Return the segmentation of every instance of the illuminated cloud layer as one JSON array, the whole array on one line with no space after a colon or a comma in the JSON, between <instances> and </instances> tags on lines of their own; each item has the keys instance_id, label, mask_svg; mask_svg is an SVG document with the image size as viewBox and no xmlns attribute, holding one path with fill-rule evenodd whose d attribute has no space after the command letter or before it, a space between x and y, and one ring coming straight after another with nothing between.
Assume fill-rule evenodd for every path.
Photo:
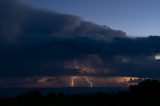
<instances>
[{"instance_id":1,"label":"illuminated cloud layer","mask_svg":"<svg viewBox=\"0 0 160 106\"><path fill-rule=\"evenodd\" d=\"M34 88L47 88L64 87L123 87L128 87L126 86L137 84L139 82L144 80L144 78L130 77L94 77L76 76L61 76L57 77L53 76L55 77L39 77L21 78L6 78L0 79L0 88L5 88L12 87L10 88L17 87Z\"/></svg>"},{"instance_id":2,"label":"illuminated cloud layer","mask_svg":"<svg viewBox=\"0 0 160 106\"><path fill-rule=\"evenodd\" d=\"M125 32L121 31L114 30L106 26L102 26L91 22L87 22L77 16L69 15L65 14L61 14L49 11L39 10L24 4L23 4L18 0L1 0L0 3L0 51L0 87L50 87L95 86L126 86L137 82L143 80L143 78L160 78L160 62L155 59L155 55L160 54L160 37L132 38L127 37Z\"/></svg>"}]
</instances>

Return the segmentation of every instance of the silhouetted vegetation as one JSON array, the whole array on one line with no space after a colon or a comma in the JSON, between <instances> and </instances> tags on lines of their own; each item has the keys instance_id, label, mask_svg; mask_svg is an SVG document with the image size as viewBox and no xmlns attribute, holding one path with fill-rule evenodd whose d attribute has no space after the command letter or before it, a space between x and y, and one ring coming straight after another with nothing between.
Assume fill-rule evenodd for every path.
<instances>
[{"instance_id":1,"label":"silhouetted vegetation","mask_svg":"<svg viewBox=\"0 0 160 106\"><path fill-rule=\"evenodd\" d=\"M134 85L130 86L128 91L124 92L119 92L115 94L110 94L98 92L94 94L82 94L70 95L66 95L62 93L49 93L46 95L42 95L40 91L37 90L33 91L28 91L28 93L22 94L21 93L18 97L12 98L1 98L0 101L0 106L44 106L68 106L88 106L86 105L93 106L159 106L160 104L160 81L156 80L146 80L142 82L141 81L138 85Z\"/></svg>"}]
</instances>

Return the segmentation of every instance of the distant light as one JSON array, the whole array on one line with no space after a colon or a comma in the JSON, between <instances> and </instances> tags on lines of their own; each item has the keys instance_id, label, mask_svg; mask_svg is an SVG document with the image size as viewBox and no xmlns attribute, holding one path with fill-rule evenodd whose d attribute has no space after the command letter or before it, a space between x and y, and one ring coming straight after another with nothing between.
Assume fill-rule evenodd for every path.
<instances>
[{"instance_id":1,"label":"distant light","mask_svg":"<svg viewBox=\"0 0 160 106\"><path fill-rule=\"evenodd\" d=\"M155 54L155 59L158 60L160 60L160 54L156 55Z\"/></svg>"}]
</instances>

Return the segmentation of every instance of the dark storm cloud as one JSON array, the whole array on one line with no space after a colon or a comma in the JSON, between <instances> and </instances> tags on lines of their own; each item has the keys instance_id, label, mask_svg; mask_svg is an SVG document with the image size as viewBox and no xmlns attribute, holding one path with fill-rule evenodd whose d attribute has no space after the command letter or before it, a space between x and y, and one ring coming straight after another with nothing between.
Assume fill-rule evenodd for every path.
<instances>
[{"instance_id":1,"label":"dark storm cloud","mask_svg":"<svg viewBox=\"0 0 160 106\"><path fill-rule=\"evenodd\" d=\"M159 72L160 67L159 62L154 59L154 54L159 53L160 49L159 45L160 37L153 37L137 39L122 39L114 40L111 42L105 42L95 40L91 40L87 38L59 38L55 37L52 42L41 45L37 45L30 47L26 47L22 46L22 47L15 46L8 48L1 48L2 52L0 54L1 59L0 62L1 71L0 72L1 77L15 77L20 76L18 77L27 76L54 76L75 75L104 76L125 76L148 77L159 77L160 73ZM71 63L69 67L64 66L64 61L66 63ZM74 60L79 61L74 64ZM140 41L138 45L138 40ZM65 64L66 66L70 64ZM72 64L73 61L73 66Z\"/></svg>"},{"instance_id":2,"label":"dark storm cloud","mask_svg":"<svg viewBox=\"0 0 160 106\"><path fill-rule=\"evenodd\" d=\"M0 51L0 77L21 77L44 76L79 76L83 75L94 76L128 76L147 77L151 77L155 78L160 76L160 72L158 71L160 68L159 62L154 60L154 55L160 52L160 37L132 38L127 38L124 32L114 30L106 26L99 25L89 22L83 21L80 17L41 10L35 9L24 4L22 4L18 1L14 2L16 0L0 0L0 44L1 42Z\"/></svg>"},{"instance_id":3,"label":"dark storm cloud","mask_svg":"<svg viewBox=\"0 0 160 106\"><path fill-rule=\"evenodd\" d=\"M25 39L26 36L29 40L28 43L32 39L30 36L43 40L38 37L48 37L48 39L52 38L52 36L73 37L80 36L90 37L98 39L99 38L103 38L107 40L117 36L121 37L125 37L125 32L114 30L106 26L103 26L99 25L89 22L83 21L80 17L71 15L63 14L58 13L45 10L39 10L29 6L21 3L20 0L1 0L0 3L0 27L1 43L9 42L10 43L15 43L18 41L16 40Z\"/></svg>"}]
</instances>

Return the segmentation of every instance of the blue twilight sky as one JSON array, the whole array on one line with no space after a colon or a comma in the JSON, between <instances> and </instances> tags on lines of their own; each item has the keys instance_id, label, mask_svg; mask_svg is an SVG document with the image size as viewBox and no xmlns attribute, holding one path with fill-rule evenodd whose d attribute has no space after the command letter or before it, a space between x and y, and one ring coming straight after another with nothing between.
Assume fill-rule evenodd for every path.
<instances>
[{"instance_id":1,"label":"blue twilight sky","mask_svg":"<svg viewBox=\"0 0 160 106\"><path fill-rule=\"evenodd\" d=\"M128 35L133 36L141 36L156 35L160 35L160 0L23 0L26 2L34 6L51 10L56 11L62 13L66 13L70 14L77 15L88 21L92 21L96 23L109 26L113 28L114 29L119 29L128 33Z\"/></svg>"}]
</instances>

